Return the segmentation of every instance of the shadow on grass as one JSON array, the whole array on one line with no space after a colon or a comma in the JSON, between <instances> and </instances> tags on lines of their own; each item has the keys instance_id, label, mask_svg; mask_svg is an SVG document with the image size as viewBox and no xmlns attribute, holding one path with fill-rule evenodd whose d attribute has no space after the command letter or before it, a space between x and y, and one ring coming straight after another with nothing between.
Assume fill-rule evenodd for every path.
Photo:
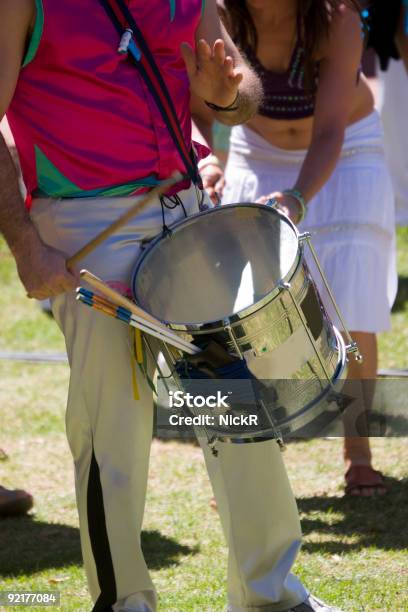
<instances>
[{"instance_id":1,"label":"shadow on grass","mask_svg":"<svg viewBox=\"0 0 408 612\"><path fill-rule=\"evenodd\" d=\"M404 276L399 276L398 281L398 292L391 312L400 312L404 310L408 302L408 277Z\"/></svg>"},{"instance_id":2,"label":"shadow on grass","mask_svg":"<svg viewBox=\"0 0 408 612\"><path fill-rule=\"evenodd\" d=\"M8 519L0 521L0 577L13 576L21 574L30 574L53 568L61 568L72 565L82 565L79 531L77 528L59 524L51 524L33 520L30 516L17 519ZM196 554L199 550L181 544L157 531L144 531L142 535L142 546L149 569L157 569L177 564L180 556Z\"/></svg>"},{"instance_id":3,"label":"shadow on grass","mask_svg":"<svg viewBox=\"0 0 408 612\"><path fill-rule=\"evenodd\" d=\"M407 519L408 497L408 479L398 480L391 478L385 478L389 489L386 495L368 498L356 497L331 497L315 496L308 498L301 498L297 500L299 510L302 515L302 526L303 532L306 537L311 534L324 536L324 542L304 542L302 549L311 553L315 552L337 554L352 552L356 552L364 548L369 547L386 550L400 550L408 548L408 526ZM356 541L351 543L338 541L342 537L352 538ZM334 537L333 541L326 539L330 534ZM333 517L333 512L341 517Z\"/></svg>"}]
</instances>

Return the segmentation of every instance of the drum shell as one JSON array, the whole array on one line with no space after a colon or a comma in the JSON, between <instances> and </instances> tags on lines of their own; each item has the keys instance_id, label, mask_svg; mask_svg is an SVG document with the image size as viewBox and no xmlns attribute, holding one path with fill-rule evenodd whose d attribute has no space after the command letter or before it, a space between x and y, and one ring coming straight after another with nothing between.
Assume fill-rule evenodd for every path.
<instances>
[{"instance_id":1,"label":"drum shell","mask_svg":"<svg viewBox=\"0 0 408 612\"><path fill-rule=\"evenodd\" d=\"M185 324L166 322L168 326L182 337L199 345L208 337L219 343L230 353L246 359L249 368L257 379L273 388L273 395L280 400L269 407L276 427L288 434L305 426L325 411L332 412L330 394L345 374L345 351L340 336L333 326L324 308L305 261L302 244L294 226L285 217L285 222L290 224L298 242L297 254L288 273L269 294L249 308L217 321L199 324ZM137 277L140 261L136 268L133 283L136 300L141 297L137 289ZM184 356L176 350L171 349L174 361ZM254 433L247 432L246 436L250 438ZM148 249L154 248L158 238Z\"/></svg>"},{"instance_id":2,"label":"drum shell","mask_svg":"<svg viewBox=\"0 0 408 612\"><path fill-rule=\"evenodd\" d=\"M204 336L209 335L232 353L238 354L237 348L246 360L251 373L266 386L271 385L272 396L278 398L278 402L267 403L266 407L282 435L289 435L305 427L305 435L313 435L317 430L310 427L310 423L323 412L336 410L336 406L330 406L324 397L329 396L335 386L339 390L339 378L344 379L345 367L338 336L325 311L314 283L300 250L299 264L293 275L281 285L291 285L286 288L282 286L269 302L251 314L240 318L235 317L224 321L224 327L213 327L180 334L189 341L202 341ZM303 320L294 303L296 302L303 315ZM250 437L254 434L247 430L244 435ZM304 321L309 329L311 340L305 328Z\"/></svg>"}]
</instances>

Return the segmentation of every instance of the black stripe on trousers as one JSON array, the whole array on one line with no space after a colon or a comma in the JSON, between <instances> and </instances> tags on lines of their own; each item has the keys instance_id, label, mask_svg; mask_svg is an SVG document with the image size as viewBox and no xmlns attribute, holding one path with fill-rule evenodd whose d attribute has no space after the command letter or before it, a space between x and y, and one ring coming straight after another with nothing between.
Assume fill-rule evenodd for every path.
<instances>
[{"instance_id":1,"label":"black stripe on trousers","mask_svg":"<svg viewBox=\"0 0 408 612\"><path fill-rule=\"evenodd\" d=\"M98 580L101 591L100 595L93 608L92 612L113 612L113 606L117 599L117 591L112 558L109 543L106 525L102 488L101 484L99 467L93 449L89 473L87 493L87 506L88 528L92 550L96 566Z\"/></svg>"}]
</instances>

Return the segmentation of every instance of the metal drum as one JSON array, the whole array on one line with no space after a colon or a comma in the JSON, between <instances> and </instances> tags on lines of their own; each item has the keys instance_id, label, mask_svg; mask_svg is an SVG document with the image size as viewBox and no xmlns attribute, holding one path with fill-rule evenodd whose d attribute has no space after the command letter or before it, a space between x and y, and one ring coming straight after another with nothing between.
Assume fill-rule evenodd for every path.
<instances>
[{"instance_id":1,"label":"metal drum","mask_svg":"<svg viewBox=\"0 0 408 612\"><path fill-rule=\"evenodd\" d=\"M255 378L274 389L275 401L269 408L270 426L260 432L245 430L240 433L239 439L251 441L258 433L272 437L287 436L304 428L326 413L329 417L333 410L333 400L345 374L346 362L346 348L341 336L328 317L306 264L303 251L309 235L299 235L294 225L283 215L270 207L249 203L242 203L215 208L183 220L172 226L171 233L158 237L147 246L137 263L132 282L133 294L138 304L184 338L199 344L206 336L214 339L230 353L245 360ZM217 438L224 439L229 437L227 430L216 429ZM177 362L177 351L166 351Z\"/></svg>"}]
</instances>

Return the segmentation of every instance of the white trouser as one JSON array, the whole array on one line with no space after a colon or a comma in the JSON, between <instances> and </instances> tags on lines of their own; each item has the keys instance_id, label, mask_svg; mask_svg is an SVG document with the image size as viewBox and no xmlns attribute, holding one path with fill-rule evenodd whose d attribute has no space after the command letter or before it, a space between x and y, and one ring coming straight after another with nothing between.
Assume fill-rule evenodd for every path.
<instances>
[{"instance_id":1,"label":"white trouser","mask_svg":"<svg viewBox=\"0 0 408 612\"><path fill-rule=\"evenodd\" d=\"M152 611L156 609L156 594L141 550L140 537L144 509L153 416L152 393L140 370L135 365L132 338L128 326L76 302L75 293L57 297L53 304L54 315L65 336L71 371L66 421L68 439L75 463L76 487L83 557L95 611L115 610ZM297 509L277 444L273 440L255 444L220 444L218 457L213 457L207 446L203 449L229 550L228 573L229 611L284 610L305 600L308 593L290 571L300 545L301 535ZM45 199L33 201L32 218L45 242L71 255L133 204L135 198L91 198L60 200ZM128 284L143 239L157 235L162 229L161 207L158 201L106 241L80 264L107 281L118 281ZM198 213L197 192L193 188L179 194L188 214ZM172 210L165 209L167 226L184 216L181 205ZM147 365L152 372L154 363Z\"/></svg>"}]
</instances>

